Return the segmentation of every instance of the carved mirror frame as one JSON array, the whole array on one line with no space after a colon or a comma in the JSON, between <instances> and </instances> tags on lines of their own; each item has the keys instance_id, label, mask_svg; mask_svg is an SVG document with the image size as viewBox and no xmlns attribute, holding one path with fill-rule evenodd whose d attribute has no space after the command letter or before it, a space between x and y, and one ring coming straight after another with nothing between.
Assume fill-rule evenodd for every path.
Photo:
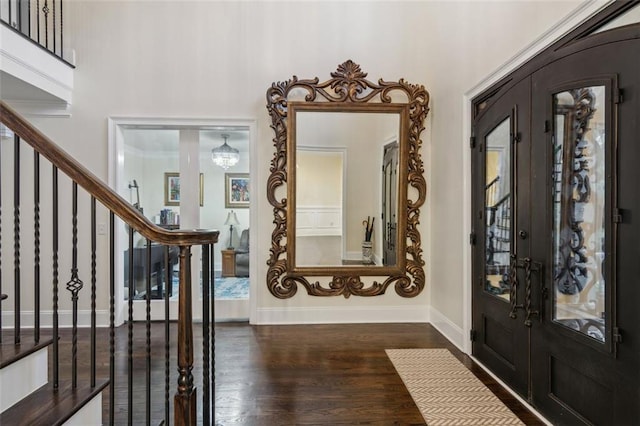
<instances>
[{"instance_id":1,"label":"carved mirror frame","mask_svg":"<svg viewBox=\"0 0 640 426\"><path fill-rule=\"evenodd\" d=\"M429 94L422 85L411 84L401 79L397 82L388 82L380 79L377 84L366 79L367 73L362 72L359 65L350 60L339 65L329 80L322 82L318 79L300 80L294 75L289 81L273 83L267 91L267 106L275 136L273 140L275 151L272 159L267 187L267 199L273 207L274 221L267 277L267 284L271 294L280 299L292 298L301 284L311 296L381 296L394 283L396 293L403 297L414 297L421 293L425 285L424 262L422 258L421 236L418 227L421 207L426 200L426 185L420 149L422 144L420 137L428 111ZM295 256L295 213L289 210L295 208L295 131L295 111L366 112L393 113L400 115L399 145L400 149L399 166L398 235L398 259L395 265L376 267L367 266L357 267L324 266L312 267L297 267L292 260ZM330 282L311 281L308 277L329 277ZM360 276L372 276L372 282L364 283ZM285 185L287 197L278 199L281 195Z\"/></svg>"}]
</instances>

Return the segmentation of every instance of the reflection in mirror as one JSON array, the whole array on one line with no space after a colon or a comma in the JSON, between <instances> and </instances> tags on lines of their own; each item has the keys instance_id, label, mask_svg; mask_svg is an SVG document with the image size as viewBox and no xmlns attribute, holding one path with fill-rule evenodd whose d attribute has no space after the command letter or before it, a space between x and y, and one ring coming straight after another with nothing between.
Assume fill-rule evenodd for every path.
<instances>
[{"instance_id":1,"label":"reflection in mirror","mask_svg":"<svg viewBox=\"0 0 640 426\"><path fill-rule=\"evenodd\" d=\"M376 296L384 294L391 286L400 297L416 297L426 286L420 229L420 210L427 198L420 137L428 111L429 95L423 86L409 83L402 79L396 82L378 79L376 83L369 80L358 64L350 60L340 64L329 80L291 78L282 82L274 82L267 91L267 106L275 136L273 140L275 151L270 163L270 174L267 184L267 199L273 207L273 229L266 284L272 296L283 299L293 297L301 286L311 296ZM383 163L388 173L383 175Z\"/></svg>"},{"instance_id":2,"label":"reflection in mirror","mask_svg":"<svg viewBox=\"0 0 640 426\"><path fill-rule=\"evenodd\" d=\"M512 230L511 215L511 147L510 141L511 119L507 118L498 125L486 136L485 167L486 171L485 194L486 228L485 238L486 246L485 291L509 301L510 297L510 283L509 279Z\"/></svg>"},{"instance_id":3,"label":"reflection in mirror","mask_svg":"<svg viewBox=\"0 0 640 426\"><path fill-rule=\"evenodd\" d=\"M378 113L299 111L296 115L296 254L296 266L379 266L383 264L383 245L395 247L397 242L384 241L387 234L383 232L383 189L380 185L385 183L382 173L385 145L391 140L397 139L399 127L399 115ZM366 239L365 230L367 221L371 230L368 238L372 244L372 261L363 259L363 243ZM388 204L389 215L394 221L397 216L397 201ZM398 182L395 178L395 186L389 193L396 197ZM384 263L390 266L395 265L395 255L392 264ZM395 167L397 171L397 149Z\"/></svg>"},{"instance_id":4,"label":"reflection in mirror","mask_svg":"<svg viewBox=\"0 0 640 426\"><path fill-rule=\"evenodd\" d=\"M554 107L555 125L553 150L554 154L554 178L552 190L553 202L553 256L554 304L553 317L555 321L601 342L605 342L605 322L607 315L605 307L606 280L604 275L605 255L605 219L606 215L605 166L605 86L593 86L565 91L554 95Z\"/></svg>"}]
</instances>

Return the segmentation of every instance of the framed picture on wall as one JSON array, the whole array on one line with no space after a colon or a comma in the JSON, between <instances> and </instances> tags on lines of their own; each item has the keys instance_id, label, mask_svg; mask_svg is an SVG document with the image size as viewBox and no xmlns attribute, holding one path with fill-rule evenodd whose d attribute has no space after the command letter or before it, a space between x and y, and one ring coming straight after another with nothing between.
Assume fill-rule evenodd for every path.
<instances>
[{"instance_id":1,"label":"framed picture on wall","mask_svg":"<svg viewBox=\"0 0 640 426\"><path fill-rule=\"evenodd\" d=\"M249 208L250 201L249 182L249 173L225 173L225 208Z\"/></svg>"},{"instance_id":2,"label":"framed picture on wall","mask_svg":"<svg viewBox=\"0 0 640 426\"><path fill-rule=\"evenodd\" d=\"M175 172L164 172L164 204L167 206L180 206L180 180L179 173ZM199 178L199 202L200 206L203 206L204 190L204 178L203 173L200 173Z\"/></svg>"}]
</instances>

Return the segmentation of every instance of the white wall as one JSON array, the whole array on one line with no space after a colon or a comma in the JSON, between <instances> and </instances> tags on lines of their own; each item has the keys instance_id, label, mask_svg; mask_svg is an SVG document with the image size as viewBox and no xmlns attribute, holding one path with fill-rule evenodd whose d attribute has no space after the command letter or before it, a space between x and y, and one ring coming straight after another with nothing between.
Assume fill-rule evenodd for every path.
<instances>
[{"instance_id":1,"label":"white wall","mask_svg":"<svg viewBox=\"0 0 640 426\"><path fill-rule=\"evenodd\" d=\"M36 118L34 123L97 174L107 180L107 117L117 115L178 117L249 118L257 119L257 175L253 176L258 191L251 204L258 211L257 238L251 248L258 251L256 302L263 321L365 320L378 321L406 320L395 307L424 318L431 305L457 326L462 326L462 275L460 265L462 253L462 165L463 93L577 5L577 1L557 2L212 2L72 1L66 8L67 41L77 50L74 100L69 119ZM424 84L432 97L423 150L428 188L428 201L422 212L421 226L428 278L426 291L412 300L398 297L391 288L385 296L369 298L329 298L309 297L302 288L294 298L280 301L269 294L265 283L272 228L272 210L264 195L273 149L273 134L265 106L265 92L272 82L285 80L296 74L301 78L319 77L322 82L346 59L354 59L373 81L405 79L412 83ZM102 303L106 302L106 283L102 282ZM108 265L108 257L102 256L98 263Z\"/></svg>"}]
</instances>

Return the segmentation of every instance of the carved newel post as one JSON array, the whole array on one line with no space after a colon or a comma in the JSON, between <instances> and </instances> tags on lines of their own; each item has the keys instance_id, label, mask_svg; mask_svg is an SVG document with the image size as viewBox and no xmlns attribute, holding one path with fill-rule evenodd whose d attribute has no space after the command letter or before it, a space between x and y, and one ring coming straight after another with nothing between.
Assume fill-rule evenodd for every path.
<instances>
[{"instance_id":1,"label":"carved newel post","mask_svg":"<svg viewBox=\"0 0 640 426\"><path fill-rule=\"evenodd\" d=\"M178 325L178 388L174 400L174 420L176 426L191 425L196 425L196 389L193 384L193 336L192 321L191 246L180 246L179 302Z\"/></svg>"}]
</instances>

